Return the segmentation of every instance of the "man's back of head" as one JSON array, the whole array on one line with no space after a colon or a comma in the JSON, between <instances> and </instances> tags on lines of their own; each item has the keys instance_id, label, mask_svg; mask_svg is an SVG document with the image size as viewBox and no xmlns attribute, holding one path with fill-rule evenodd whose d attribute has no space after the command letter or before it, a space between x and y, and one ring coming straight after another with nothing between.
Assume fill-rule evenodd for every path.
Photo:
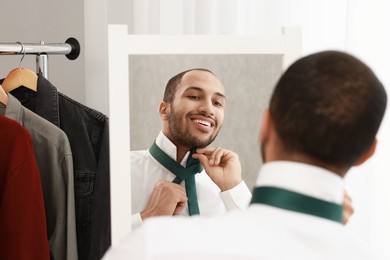
<instances>
[{"instance_id":1,"label":"man's back of head","mask_svg":"<svg viewBox=\"0 0 390 260\"><path fill-rule=\"evenodd\" d=\"M285 152L305 154L322 164L329 164L339 166L347 169L356 163L359 159L370 147L374 141L386 108L387 99L385 90L381 83L369 67L356 58L346 53L335 51L325 51L303 57L290 66L280 79L275 88L270 103L270 112L277 132Z\"/></svg>"}]
</instances>

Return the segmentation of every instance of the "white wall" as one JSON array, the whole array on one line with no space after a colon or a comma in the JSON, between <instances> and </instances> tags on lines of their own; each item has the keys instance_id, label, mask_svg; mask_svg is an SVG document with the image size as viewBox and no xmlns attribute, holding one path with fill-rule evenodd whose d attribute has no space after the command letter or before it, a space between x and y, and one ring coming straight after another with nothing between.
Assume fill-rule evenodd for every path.
<instances>
[{"instance_id":1,"label":"white wall","mask_svg":"<svg viewBox=\"0 0 390 260\"><path fill-rule=\"evenodd\" d=\"M128 24L131 28L133 27L132 10L133 4L131 0L84 0L84 10L85 45L85 104L102 112L107 115L109 114L108 107L108 41L107 43L108 24Z\"/></svg>"},{"instance_id":2,"label":"white wall","mask_svg":"<svg viewBox=\"0 0 390 260\"><path fill-rule=\"evenodd\" d=\"M351 227L364 226L366 227L361 229L355 228L354 230L362 234L376 247L383 250L389 246L390 238L390 205L389 201L390 195L390 188L389 190L390 178L389 172L390 166L388 156L390 153L390 142L389 107L378 135L378 145L376 153L374 157L363 166L353 169L347 180L347 187L354 199L356 210L356 218L354 217L351 222ZM382 0L367 1L359 0L349 0L347 18L346 49L359 57L371 66L387 89L388 99L390 98L390 75L387 70L390 66L390 51L388 47L390 43L390 33L387 28L390 21L388 13L390 9L390 2Z\"/></svg>"},{"instance_id":3,"label":"white wall","mask_svg":"<svg viewBox=\"0 0 390 260\"><path fill-rule=\"evenodd\" d=\"M61 92L82 103L85 101L84 62L84 23L83 19L84 13L83 3L77 0L71 0L67 1L55 0L50 1L44 0L33 1L15 0L1 0L0 29L0 43L13 43L17 42L32 43L40 43L40 41L44 41L48 43L64 43L70 36L75 38L81 43L81 51L80 55L77 59L72 61L67 59L64 55L50 55L48 61L48 67L49 79L57 88ZM22 56L16 55L6 56L0 54L0 78L4 78L11 70L19 66L19 62ZM22 66L36 71L35 55L27 55L23 60Z\"/></svg>"}]
</instances>

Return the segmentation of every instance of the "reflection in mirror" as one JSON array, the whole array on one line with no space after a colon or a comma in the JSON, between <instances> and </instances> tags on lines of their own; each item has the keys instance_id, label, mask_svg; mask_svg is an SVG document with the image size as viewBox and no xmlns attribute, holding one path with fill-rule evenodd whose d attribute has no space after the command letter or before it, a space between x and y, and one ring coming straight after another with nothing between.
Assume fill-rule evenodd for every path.
<instances>
[{"instance_id":1,"label":"reflection in mirror","mask_svg":"<svg viewBox=\"0 0 390 260\"><path fill-rule=\"evenodd\" d=\"M260 154L256 139L260 126L260 120L263 110L267 107L272 88L282 73L282 55L272 54L203 54L201 55L129 55L129 64L130 106L130 128L131 150L141 150L149 148L161 130L162 125L158 110L162 99L166 83L174 75L185 70L195 68L205 68L214 72L224 85L227 98L224 123L218 137L210 146L219 146L236 152L241 159L243 178L251 190L254 185L260 164Z\"/></svg>"}]
</instances>

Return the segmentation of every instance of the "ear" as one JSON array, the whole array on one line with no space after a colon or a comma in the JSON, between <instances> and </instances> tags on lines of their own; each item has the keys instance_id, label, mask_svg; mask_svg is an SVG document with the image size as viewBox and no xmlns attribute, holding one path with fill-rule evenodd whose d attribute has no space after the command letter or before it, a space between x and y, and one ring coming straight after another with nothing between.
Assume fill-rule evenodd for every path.
<instances>
[{"instance_id":1,"label":"ear","mask_svg":"<svg viewBox=\"0 0 390 260\"><path fill-rule=\"evenodd\" d=\"M269 137L271 128L271 118L270 111L269 109L265 109L263 113L263 116L260 129L259 134L258 140L259 144L263 144Z\"/></svg>"},{"instance_id":2,"label":"ear","mask_svg":"<svg viewBox=\"0 0 390 260\"><path fill-rule=\"evenodd\" d=\"M169 107L170 109L170 104L166 102L162 101L160 104L159 110L160 116L162 119L163 120L167 120L169 117L170 110Z\"/></svg>"},{"instance_id":3,"label":"ear","mask_svg":"<svg viewBox=\"0 0 390 260\"><path fill-rule=\"evenodd\" d=\"M358 166L362 164L370 158L375 152L377 144L377 139L375 138L369 149L364 153L354 165L354 166Z\"/></svg>"}]
</instances>

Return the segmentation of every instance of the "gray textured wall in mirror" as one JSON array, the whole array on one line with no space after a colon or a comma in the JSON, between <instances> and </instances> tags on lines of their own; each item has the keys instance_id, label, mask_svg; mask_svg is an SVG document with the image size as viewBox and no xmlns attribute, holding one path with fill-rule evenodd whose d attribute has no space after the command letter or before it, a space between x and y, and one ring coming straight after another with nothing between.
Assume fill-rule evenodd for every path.
<instances>
[{"instance_id":1,"label":"gray textured wall in mirror","mask_svg":"<svg viewBox=\"0 0 390 260\"><path fill-rule=\"evenodd\" d=\"M220 146L237 152L241 161L244 179L250 188L254 186L258 170L262 163L257 140L263 110L267 107L272 90L282 71L282 56L258 54L248 55L235 54L223 55L206 55L129 55L129 74L130 96L131 150L148 149L161 130L162 125L158 110L162 99L166 83L174 75L182 71L193 68L207 68L214 72L224 85L226 90L227 99L224 122L219 135L211 146Z\"/></svg>"}]
</instances>

